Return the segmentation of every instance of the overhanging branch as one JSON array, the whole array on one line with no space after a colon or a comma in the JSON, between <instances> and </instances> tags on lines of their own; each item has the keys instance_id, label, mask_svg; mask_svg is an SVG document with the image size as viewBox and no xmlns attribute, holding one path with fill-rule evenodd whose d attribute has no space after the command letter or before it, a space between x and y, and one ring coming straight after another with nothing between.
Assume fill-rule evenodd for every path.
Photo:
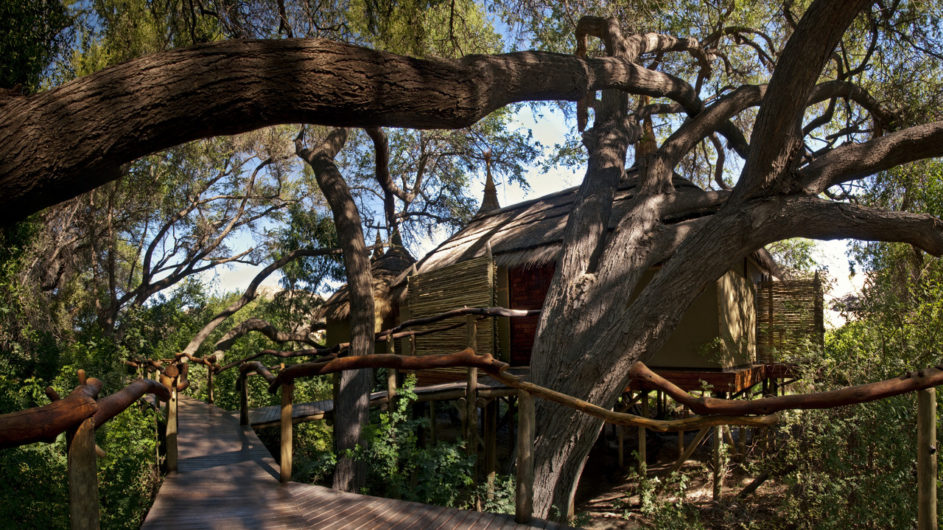
<instances>
[{"instance_id":1,"label":"overhanging branch","mask_svg":"<svg viewBox=\"0 0 943 530\"><path fill-rule=\"evenodd\" d=\"M911 127L859 144L850 144L838 147L817 158L798 173L798 184L804 192L811 194L821 193L831 186L870 175L909 162L943 155L943 120Z\"/></svg>"},{"instance_id":2,"label":"overhanging branch","mask_svg":"<svg viewBox=\"0 0 943 530\"><path fill-rule=\"evenodd\" d=\"M121 165L158 150L199 138L244 132L271 125L302 122L338 126L388 126L422 128L457 128L470 125L498 108L518 101L577 100L598 89L616 88L690 103L698 99L687 83L617 58L584 58L544 52L522 52L491 56L471 55L459 60L421 60L324 40L289 39L274 41L226 41L148 55L75 80L50 91L8 101L0 109L0 223L6 223L119 177Z\"/></svg>"},{"instance_id":3,"label":"overhanging branch","mask_svg":"<svg viewBox=\"0 0 943 530\"><path fill-rule=\"evenodd\" d=\"M755 220L750 237L759 246L790 237L805 237L815 239L834 239L851 238L865 240L909 243L933 255L943 255L943 222L932 215L881 210L805 196L790 196L764 200L748 207L749 216Z\"/></svg>"}]
</instances>

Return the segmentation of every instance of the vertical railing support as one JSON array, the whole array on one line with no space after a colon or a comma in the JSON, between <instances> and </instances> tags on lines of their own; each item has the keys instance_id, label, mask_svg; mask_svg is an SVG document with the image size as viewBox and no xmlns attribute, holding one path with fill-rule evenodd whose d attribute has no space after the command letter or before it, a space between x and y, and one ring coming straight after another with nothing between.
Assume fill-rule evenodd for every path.
<instances>
[{"instance_id":1,"label":"vertical railing support","mask_svg":"<svg viewBox=\"0 0 943 530\"><path fill-rule=\"evenodd\" d=\"M477 368L470 366L467 370L466 401L466 430L465 437L467 445L467 450L469 454L477 454L478 433L477 416L477 387L478 375ZM474 315L467 315L466 319L467 339L467 346L477 353L477 322Z\"/></svg>"},{"instance_id":2,"label":"vertical railing support","mask_svg":"<svg viewBox=\"0 0 943 530\"><path fill-rule=\"evenodd\" d=\"M392 411L397 389L397 371L391 368L387 370L387 379L388 407ZM391 333L387 340L387 353L394 354L396 353L395 348L395 344L392 338L392 334Z\"/></svg>"},{"instance_id":3,"label":"vertical railing support","mask_svg":"<svg viewBox=\"0 0 943 530\"><path fill-rule=\"evenodd\" d=\"M713 426L712 451L712 499L716 502L720 501L722 482L722 470L721 445L723 442L723 435L722 426Z\"/></svg>"},{"instance_id":4,"label":"vertical railing support","mask_svg":"<svg viewBox=\"0 0 943 530\"><path fill-rule=\"evenodd\" d=\"M517 459L515 505L515 522L525 524L531 521L533 508L534 458L533 454L535 429L535 410L533 397L527 392L520 389L518 393L518 418Z\"/></svg>"},{"instance_id":5,"label":"vertical railing support","mask_svg":"<svg viewBox=\"0 0 943 530\"><path fill-rule=\"evenodd\" d=\"M722 456L724 429L724 425L713 426L712 455L712 497L715 503L721 501L723 479L725 474L723 457ZM714 397L720 399L727 399L728 396L726 392L715 392Z\"/></svg>"},{"instance_id":6,"label":"vertical railing support","mask_svg":"<svg viewBox=\"0 0 943 530\"><path fill-rule=\"evenodd\" d=\"M638 428L638 471L640 475L644 475L647 470L647 430L643 425ZM649 412L648 395L648 390L642 390L640 402L641 404L641 415L644 417L648 417Z\"/></svg>"},{"instance_id":7,"label":"vertical railing support","mask_svg":"<svg viewBox=\"0 0 943 530\"><path fill-rule=\"evenodd\" d=\"M937 473L936 436L936 392L934 387L918 391L917 438L917 449L918 453L917 464L918 498L918 530L937 529Z\"/></svg>"},{"instance_id":8,"label":"vertical railing support","mask_svg":"<svg viewBox=\"0 0 943 530\"><path fill-rule=\"evenodd\" d=\"M280 482L285 483L291 481L292 472L293 450L293 420L292 416L293 384L283 384L281 390L280 446Z\"/></svg>"},{"instance_id":9,"label":"vertical railing support","mask_svg":"<svg viewBox=\"0 0 943 530\"><path fill-rule=\"evenodd\" d=\"M95 448L95 421L90 417L82 422L68 437L68 478L70 502L69 507L71 528L76 530L99 529L99 498L97 476L97 464Z\"/></svg>"},{"instance_id":10,"label":"vertical railing support","mask_svg":"<svg viewBox=\"0 0 943 530\"><path fill-rule=\"evenodd\" d=\"M240 371L239 379L240 395L240 425L247 426L249 425L248 410L248 400L247 373Z\"/></svg>"},{"instance_id":11,"label":"vertical railing support","mask_svg":"<svg viewBox=\"0 0 943 530\"><path fill-rule=\"evenodd\" d=\"M485 469L487 484L487 491L489 499L493 498L497 467L497 429L498 417L500 409L498 399L492 399L485 408L485 434L484 438L485 456Z\"/></svg>"},{"instance_id":12,"label":"vertical railing support","mask_svg":"<svg viewBox=\"0 0 943 530\"><path fill-rule=\"evenodd\" d=\"M173 376L170 391L170 399L167 406L166 442L167 448L166 460L168 473L177 472L178 468L178 446L177 442L178 432L178 392L177 388L178 382L178 376Z\"/></svg>"},{"instance_id":13,"label":"vertical railing support","mask_svg":"<svg viewBox=\"0 0 943 530\"><path fill-rule=\"evenodd\" d=\"M76 428L67 432L67 470L70 501L69 506L71 528L80 530L93 529L98 529L100 520L95 437L95 423L93 417L88 417ZM86 381L84 370L79 370L78 377L80 385L84 385Z\"/></svg>"},{"instance_id":14,"label":"vertical railing support","mask_svg":"<svg viewBox=\"0 0 943 530\"><path fill-rule=\"evenodd\" d=\"M214 401L214 367L212 363L206 365L207 371L207 380L208 402L213 405Z\"/></svg>"}]
</instances>

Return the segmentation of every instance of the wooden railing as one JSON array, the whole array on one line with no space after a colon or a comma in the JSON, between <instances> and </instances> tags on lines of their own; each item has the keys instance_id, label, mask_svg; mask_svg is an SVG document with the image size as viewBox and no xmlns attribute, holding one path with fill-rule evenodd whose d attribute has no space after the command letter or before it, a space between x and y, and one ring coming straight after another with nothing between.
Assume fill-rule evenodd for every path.
<instances>
[{"instance_id":1,"label":"wooden railing","mask_svg":"<svg viewBox=\"0 0 943 530\"><path fill-rule=\"evenodd\" d=\"M240 366L241 424L249 424L246 377L259 373L269 384L269 391L274 393L281 389L280 440L280 480L285 483L292 478L293 382L299 378L337 373L346 370L385 367L390 375L387 384L388 397L392 400L396 393L396 371L456 367L467 368L465 436L469 446L474 446L477 436L477 383L479 370L518 392L517 479L515 497L515 520L520 523L530 522L532 516L534 465L535 397L564 405L612 424L666 432L701 429L721 425L763 427L778 423L778 411L796 408L823 408L877 399L909 391L930 388L943 383L943 367L935 367L894 379L830 392L766 398L748 401L695 397L654 373L641 363L635 363L630 371L630 376L662 391L700 416L669 420L660 420L611 410L524 380L508 372L509 365L486 354L476 354L477 319L497 316L516 317L538 313L500 308L462 308L438 315L410 320L375 335L376 340L387 341L391 353L344 357L345 343L329 348L284 352L266 350L223 366L214 366L215 361L186 356L190 360L207 364L211 375L236 366ZM467 326L467 347L461 351L445 355L416 355L413 341L410 356L393 353L393 340ZM310 356L316 359L281 369L277 375L255 359L268 355L282 357ZM466 322L432 330L406 331L411 327L428 324L464 315ZM169 385L173 390L184 384L175 377ZM176 391L172 390L169 408L173 415ZM181 376L187 376L184 363Z\"/></svg>"},{"instance_id":2,"label":"wooden railing","mask_svg":"<svg viewBox=\"0 0 943 530\"><path fill-rule=\"evenodd\" d=\"M662 431L688 429L704 425L729 424L765 426L779 421L777 416L719 416L686 418L681 420L658 420L609 410L561 393L528 382L507 372L508 364L495 359L489 354L477 355L477 321L482 318L505 317L521 317L539 314L538 310L512 310L504 308L461 308L437 315L408 320L395 327L375 333L375 340L386 342L389 353L363 356L342 356L349 344L340 344L330 348L289 352L265 350L246 358L216 368L217 373L239 365L239 385L241 394L240 420L243 425L249 425L248 410L247 377L253 374L261 375L269 384L269 392L281 391L280 439L280 481L291 481L293 448L292 444L293 422L292 414L294 379L335 373L346 370L369 368L384 368L388 369L387 390L390 401L396 395L396 372L459 367L466 367L464 438L470 451L476 451L478 439L477 411L479 370L517 391L518 407L515 520L523 524L532 518L534 466L533 455L535 424L534 397L553 401L600 418L610 423L636 426ZM451 329L466 326L466 349L449 355L417 355L411 339L410 355L396 355L393 340ZM314 356L315 360L285 367L276 374L256 359L267 355L282 358L298 356ZM410 331L413 327L426 325L465 315L465 322L430 330Z\"/></svg>"},{"instance_id":3,"label":"wooden railing","mask_svg":"<svg viewBox=\"0 0 943 530\"><path fill-rule=\"evenodd\" d=\"M103 383L95 378L86 378L84 370L78 370L79 385L65 398L61 400L53 389L47 388L46 393L53 402L48 405L0 415L0 448L12 447L38 442L52 443L59 434L65 432L67 436L69 507L72 529L95 529L99 528L100 510L97 475L97 457L94 431L146 394L153 394L163 401L171 400L171 392L157 381L139 378L120 391L96 401Z\"/></svg>"}]
</instances>

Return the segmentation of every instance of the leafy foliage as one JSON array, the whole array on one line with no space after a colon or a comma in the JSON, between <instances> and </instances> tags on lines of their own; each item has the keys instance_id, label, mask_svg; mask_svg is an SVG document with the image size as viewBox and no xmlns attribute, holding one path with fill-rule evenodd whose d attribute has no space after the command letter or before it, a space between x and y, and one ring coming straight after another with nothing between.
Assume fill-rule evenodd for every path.
<instances>
[{"instance_id":1,"label":"leafy foliage","mask_svg":"<svg viewBox=\"0 0 943 530\"><path fill-rule=\"evenodd\" d=\"M0 89L20 86L27 91L34 91L39 88L44 72L55 57L61 53L68 45L68 36L65 30L73 24L66 8L60 0L20 0L3 2L0 6L0 57L4 58L0 74Z\"/></svg>"},{"instance_id":2,"label":"leafy foliage","mask_svg":"<svg viewBox=\"0 0 943 530\"><path fill-rule=\"evenodd\" d=\"M379 421L370 425L366 430L367 447L359 446L354 453L354 457L370 465L370 477L368 481L368 492L375 495L447 506L463 506L473 482L471 475L474 467L474 458L466 455L462 444L439 443L430 447L420 447L418 437L419 429L428 427L428 418L410 419L410 403L417 398L411 389L416 381L408 379L401 390L400 397L389 411L379 414Z\"/></svg>"}]
</instances>

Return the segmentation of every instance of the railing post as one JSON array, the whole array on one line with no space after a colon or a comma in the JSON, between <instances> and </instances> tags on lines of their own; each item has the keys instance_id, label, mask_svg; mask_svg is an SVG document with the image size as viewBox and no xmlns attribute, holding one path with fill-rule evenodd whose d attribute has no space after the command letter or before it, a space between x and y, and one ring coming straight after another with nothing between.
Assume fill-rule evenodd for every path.
<instances>
[{"instance_id":1,"label":"railing post","mask_svg":"<svg viewBox=\"0 0 943 530\"><path fill-rule=\"evenodd\" d=\"M212 363L206 365L207 367L207 378L208 398L208 402L213 405L214 401L214 367Z\"/></svg>"},{"instance_id":2,"label":"railing post","mask_svg":"<svg viewBox=\"0 0 943 530\"><path fill-rule=\"evenodd\" d=\"M178 471L178 448L177 444L178 426L178 393L177 389L178 381L178 376L174 376L171 383L170 396L167 407L168 412L167 416L166 437L167 451L166 460L168 473Z\"/></svg>"},{"instance_id":3,"label":"railing post","mask_svg":"<svg viewBox=\"0 0 943 530\"><path fill-rule=\"evenodd\" d=\"M69 505L71 528L80 530L91 529L98 529L100 520L95 437L95 423L93 417L88 417L76 428L67 433L67 468L70 501ZM83 386L86 382L84 370L79 370L78 374L79 384Z\"/></svg>"},{"instance_id":4,"label":"railing post","mask_svg":"<svg viewBox=\"0 0 943 530\"><path fill-rule=\"evenodd\" d=\"M721 500L723 480L725 472L722 452L724 442L723 437L723 425L713 426L712 455L712 497L715 503ZM713 395L719 399L726 399L728 395L724 392L718 392Z\"/></svg>"},{"instance_id":5,"label":"railing post","mask_svg":"<svg viewBox=\"0 0 943 530\"><path fill-rule=\"evenodd\" d=\"M533 397L527 392L520 389L518 393L518 427L517 450L516 488L515 497L515 522L525 524L532 520L533 502L534 460L533 456L535 424L535 410Z\"/></svg>"},{"instance_id":6,"label":"railing post","mask_svg":"<svg viewBox=\"0 0 943 530\"><path fill-rule=\"evenodd\" d=\"M247 426L249 425L248 410L248 402L247 373L240 370L239 380L240 388L240 425Z\"/></svg>"},{"instance_id":7,"label":"railing post","mask_svg":"<svg viewBox=\"0 0 943 530\"><path fill-rule=\"evenodd\" d=\"M643 425L638 428L638 471L641 476L647 473L647 430ZM648 390L641 390L641 415L644 417L648 417L649 412L648 395Z\"/></svg>"},{"instance_id":8,"label":"railing post","mask_svg":"<svg viewBox=\"0 0 943 530\"><path fill-rule=\"evenodd\" d=\"M918 530L937 529L937 486L936 423L936 396L935 387L918 391L917 438L917 444L918 456L917 460L918 502Z\"/></svg>"},{"instance_id":9,"label":"railing post","mask_svg":"<svg viewBox=\"0 0 943 530\"><path fill-rule=\"evenodd\" d=\"M285 483L291 481L292 472L293 446L292 402L293 398L293 383L282 384L281 397L280 446L280 482Z\"/></svg>"},{"instance_id":10,"label":"railing post","mask_svg":"<svg viewBox=\"0 0 943 530\"><path fill-rule=\"evenodd\" d=\"M477 454L477 435L478 431L477 420L477 383L478 377L477 368L470 366L467 370L466 401L466 431L467 453L472 454ZM466 319L467 339L467 346L477 353L477 323L474 315L467 315Z\"/></svg>"},{"instance_id":11,"label":"railing post","mask_svg":"<svg viewBox=\"0 0 943 530\"><path fill-rule=\"evenodd\" d=\"M390 368L387 372L387 386L388 398L387 402L389 411L393 409L394 397L395 399L397 388L397 370ZM392 334L390 334L387 340L387 352L391 354L395 354L395 344L392 338Z\"/></svg>"}]
</instances>

